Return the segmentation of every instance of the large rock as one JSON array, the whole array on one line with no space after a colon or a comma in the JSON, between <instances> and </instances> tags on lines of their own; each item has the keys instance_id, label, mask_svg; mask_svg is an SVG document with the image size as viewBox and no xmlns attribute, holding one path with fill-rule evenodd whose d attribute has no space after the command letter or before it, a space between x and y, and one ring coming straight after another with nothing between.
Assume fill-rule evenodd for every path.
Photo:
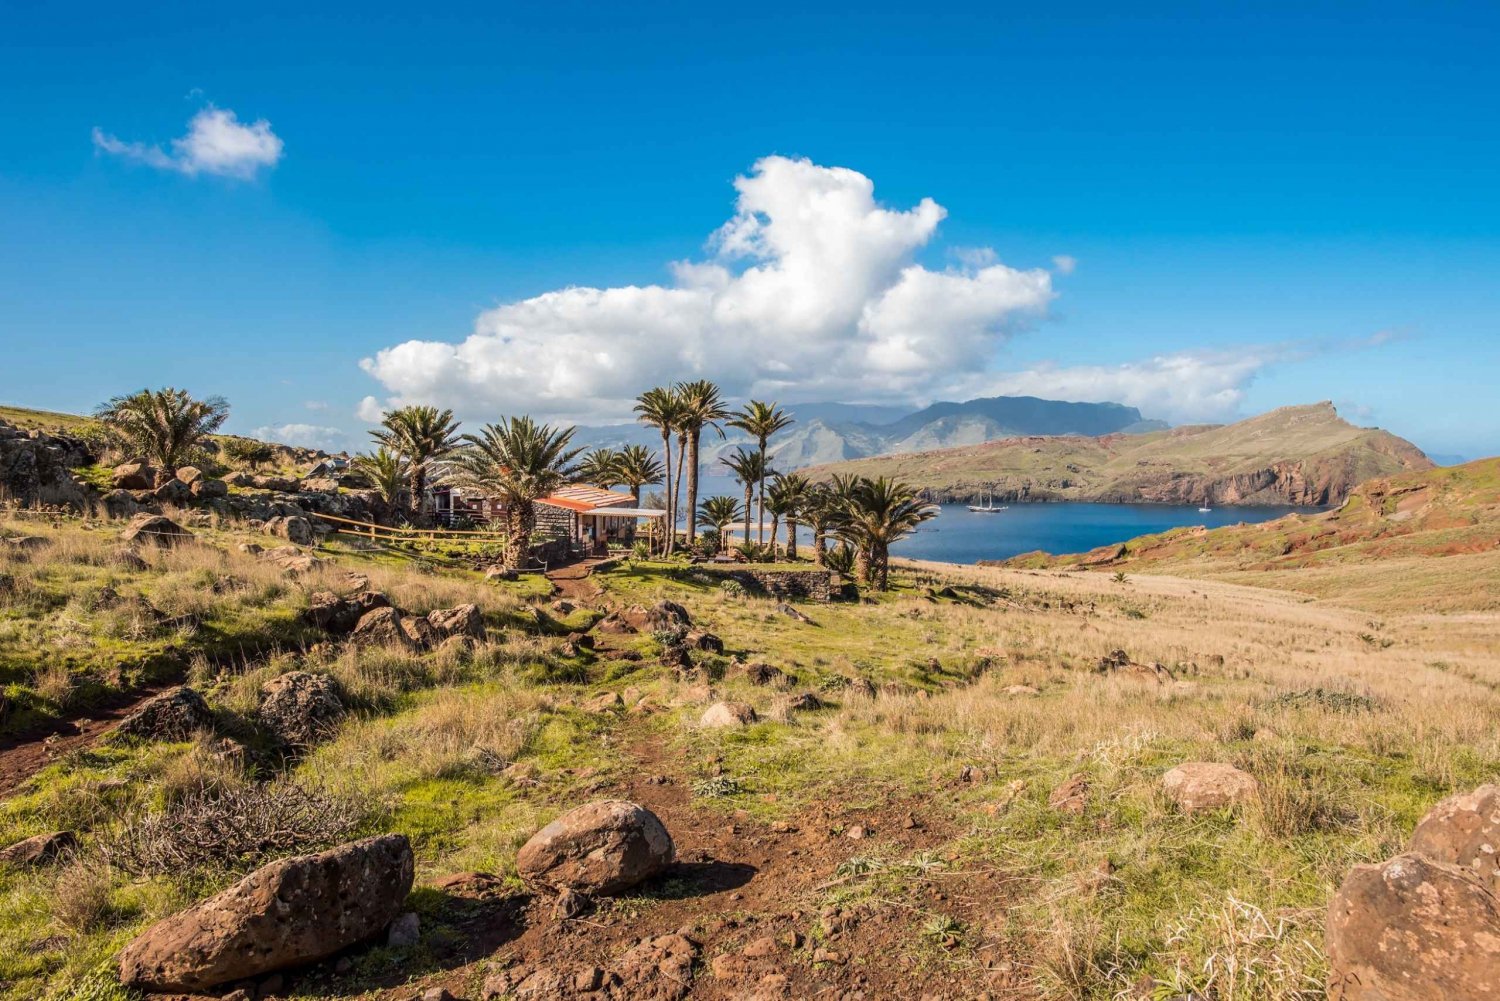
<instances>
[{"instance_id":1,"label":"large rock","mask_svg":"<svg viewBox=\"0 0 1500 1001\"><path fill-rule=\"evenodd\" d=\"M1253 798L1258 793L1258 784L1253 776L1231 765L1211 762L1190 762L1178 766L1167 772L1163 778L1163 787L1167 795L1187 814L1239 805Z\"/></svg>"},{"instance_id":2,"label":"large rock","mask_svg":"<svg viewBox=\"0 0 1500 1001\"><path fill-rule=\"evenodd\" d=\"M371 645L393 645L412 649L421 646L405 626L401 612L394 607L386 606L372 609L361 617L350 635L356 643Z\"/></svg>"},{"instance_id":3,"label":"large rock","mask_svg":"<svg viewBox=\"0 0 1500 1001\"><path fill-rule=\"evenodd\" d=\"M167 547L178 545L192 538L192 533L164 516L147 513L143 513L133 517L120 537L127 543L150 543Z\"/></svg>"},{"instance_id":4,"label":"large rock","mask_svg":"<svg viewBox=\"0 0 1500 1001\"><path fill-rule=\"evenodd\" d=\"M1455 795L1440 802L1418 823L1411 840L1410 849L1438 862L1455 864L1471 868L1483 879L1489 880L1500 894L1500 785L1487 784L1470 793Z\"/></svg>"},{"instance_id":5,"label":"large rock","mask_svg":"<svg viewBox=\"0 0 1500 1001\"><path fill-rule=\"evenodd\" d=\"M114 467L112 474L112 484L116 489L133 490L148 490L154 488L155 470L144 462L129 462Z\"/></svg>"},{"instance_id":6,"label":"large rock","mask_svg":"<svg viewBox=\"0 0 1500 1001\"><path fill-rule=\"evenodd\" d=\"M566 891L606 895L619 893L660 872L673 861L674 847L669 833L652 811L627 801L597 801L572 810L547 825L521 848L516 861L518 874L529 884L559 892Z\"/></svg>"},{"instance_id":7,"label":"large rock","mask_svg":"<svg viewBox=\"0 0 1500 1001\"><path fill-rule=\"evenodd\" d=\"M315 962L381 932L401 911L414 879L412 848L404 835L385 835L344 845L326 852L281 860L258 870L225 891L152 926L124 948L119 959L120 981L127 986L156 991L200 992L225 983Z\"/></svg>"},{"instance_id":8,"label":"large rock","mask_svg":"<svg viewBox=\"0 0 1500 1001\"><path fill-rule=\"evenodd\" d=\"M303 612L303 618L310 623L336 635L348 634L354 630L365 614L376 609L389 606L389 601L383 593L371 591L361 591L347 598L342 598L330 591L318 591L310 595L308 608Z\"/></svg>"},{"instance_id":9,"label":"large rock","mask_svg":"<svg viewBox=\"0 0 1500 1001\"><path fill-rule=\"evenodd\" d=\"M92 491L73 471L94 461L89 444L70 436L53 434L39 430L24 431L0 420L0 495L23 506L42 505L58 505L86 511L92 503Z\"/></svg>"},{"instance_id":10,"label":"large rock","mask_svg":"<svg viewBox=\"0 0 1500 1001\"><path fill-rule=\"evenodd\" d=\"M1354 866L1329 904L1325 939L1329 962L1329 1001L1492 1001L1500 996L1500 901L1486 881L1468 867L1441 863L1411 852L1375 865Z\"/></svg>"},{"instance_id":11,"label":"large rock","mask_svg":"<svg viewBox=\"0 0 1500 1001\"><path fill-rule=\"evenodd\" d=\"M222 480L204 477L193 482L190 486L191 497L195 500L209 500L225 498L229 493L228 485Z\"/></svg>"},{"instance_id":12,"label":"large rock","mask_svg":"<svg viewBox=\"0 0 1500 1001\"><path fill-rule=\"evenodd\" d=\"M194 466L189 465L180 467L176 470L175 479L190 487L195 483L205 478L205 475L201 469Z\"/></svg>"},{"instance_id":13,"label":"large rock","mask_svg":"<svg viewBox=\"0 0 1500 1001\"><path fill-rule=\"evenodd\" d=\"M335 680L326 674L303 671L293 671L268 681L262 686L258 714L261 721L286 744L297 746L309 746L319 742L331 734L344 714L344 708Z\"/></svg>"},{"instance_id":14,"label":"large rock","mask_svg":"<svg viewBox=\"0 0 1500 1001\"><path fill-rule=\"evenodd\" d=\"M0 863L18 867L37 867L54 863L75 850L77 846L76 836L71 831L59 831L34 836L15 843L0 851Z\"/></svg>"},{"instance_id":15,"label":"large rock","mask_svg":"<svg viewBox=\"0 0 1500 1001\"><path fill-rule=\"evenodd\" d=\"M264 529L267 533L283 538L295 545L310 546L316 542L316 536L311 521L299 515L274 517L265 522Z\"/></svg>"},{"instance_id":16,"label":"large rock","mask_svg":"<svg viewBox=\"0 0 1500 1001\"><path fill-rule=\"evenodd\" d=\"M297 491L297 481L284 477L269 475L253 475L250 480L250 485L257 489L278 492L293 493Z\"/></svg>"},{"instance_id":17,"label":"large rock","mask_svg":"<svg viewBox=\"0 0 1500 1001\"><path fill-rule=\"evenodd\" d=\"M476 604L469 603L446 609L435 610L429 613L426 620L440 638L445 639L452 636L465 635L478 639L484 639L485 629L482 612Z\"/></svg>"},{"instance_id":18,"label":"large rock","mask_svg":"<svg viewBox=\"0 0 1500 1001\"><path fill-rule=\"evenodd\" d=\"M151 740L178 741L190 740L199 729L212 729L213 714L201 695L193 689L183 686L164 692L149 699L120 723L116 730L119 735Z\"/></svg>"},{"instance_id":19,"label":"large rock","mask_svg":"<svg viewBox=\"0 0 1500 1001\"><path fill-rule=\"evenodd\" d=\"M700 718L700 726L707 728L738 728L756 722L757 716L753 707L745 703L728 701L718 701L709 706Z\"/></svg>"},{"instance_id":20,"label":"large rock","mask_svg":"<svg viewBox=\"0 0 1500 1001\"><path fill-rule=\"evenodd\" d=\"M635 630L653 631L673 631L690 629L692 625L691 617L683 606L670 600L663 600L648 608L639 605L631 606L619 613L620 620Z\"/></svg>"},{"instance_id":21,"label":"large rock","mask_svg":"<svg viewBox=\"0 0 1500 1001\"><path fill-rule=\"evenodd\" d=\"M304 493L322 493L335 494L339 492L339 481L332 477L307 477L297 483L298 491Z\"/></svg>"}]
</instances>

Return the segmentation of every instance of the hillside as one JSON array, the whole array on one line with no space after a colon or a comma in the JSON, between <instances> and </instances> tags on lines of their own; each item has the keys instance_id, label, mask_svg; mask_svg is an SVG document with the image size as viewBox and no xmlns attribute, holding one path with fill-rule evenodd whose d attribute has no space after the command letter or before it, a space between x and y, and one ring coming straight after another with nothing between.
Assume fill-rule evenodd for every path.
<instances>
[{"instance_id":1,"label":"hillside","mask_svg":"<svg viewBox=\"0 0 1500 1001\"><path fill-rule=\"evenodd\" d=\"M1340 418L1330 402L1279 409L1232 425L1196 425L1131 435L1029 437L820 466L808 471L817 479L840 473L893 476L918 487L936 501L968 501L991 495L997 502L1074 501L1198 504L1285 504L1316 506L1339 503L1356 484L1373 477L1433 466L1413 444L1382 430L1356 427Z\"/></svg>"},{"instance_id":2,"label":"hillside","mask_svg":"<svg viewBox=\"0 0 1500 1001\"><path fill-rule=\"evenodd\" d=\"M1336 510L1311 515L1293 514L1274 521L1215 529L1187 528L1141 537L1083 555L1024 554L1001 565L1032 568L1085 566L1116 571L1165 573L1291 588L1369 607L1440 610L1500 610L1500 457L1371 480L1355 488Z\"/></svg>"}]
</instances>

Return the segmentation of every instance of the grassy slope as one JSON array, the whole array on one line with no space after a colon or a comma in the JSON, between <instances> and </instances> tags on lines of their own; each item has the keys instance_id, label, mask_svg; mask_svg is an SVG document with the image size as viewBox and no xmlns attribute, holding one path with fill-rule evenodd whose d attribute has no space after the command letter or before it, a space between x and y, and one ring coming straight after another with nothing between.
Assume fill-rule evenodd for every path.
<instances>
[{"instance_id":1,"label":"grassy slope","mask_svg":"<svg viewBox=\"0 0 1500 1001\"><path fill-rule=\"evenodd\" d=\"M1271 522L1214 529L1185 528L1131 540L1117 559L1114 552L1074 555L1026 554L1007 562L1014 567L1065 567L1085 562L1115 570L1160 572L1293 589L1375 609L1446 611L1493 611L1500 608L1500 457L1460 465L1376 479L1361 485L1337 510L1315 515L1291 515Z\"/></svg>"},{"instance_id":2,"label":"grassy slope","mask_svg":"<svg viewBox=\"0 0 1500 1001\"><path fill-rule=\"evenodd\" d=\"M839 472L892 476L920 487L960 494L1025 483L1067 499L1087 499L1170 473L1226 477L1256 472L1278 461L1299 460L1314 464L1349 457L1357 480L1403 469L1402 461L1417 461L1414 448L1384 431L1355 427L1340 419L1330 404L1316 405L1284 408L1229 426L1197 425L1139 435L1114 435L1097 438L1065 437L1009 439L968 447L865 459L812 469L810 475L823 476Z\"/></svg>"},{"instance_id":3,"label":"grassy slope","mask_svg":"<svg viewBox=\"0 0 1500 1001\"><path fill-rule=\"evenodd\" d=\"M1111 998L1146 974L1181 992L1223 993L1225 969L1240 969L1236 997L1299 999L1319 996L1321 907L1348 865L1395 851L1423 811L1444 794L1500 776L1500 631L1493 617L1438 617L1395 611L1382 618L1259 588L1134 574L1123 584L1102 575L1013 569L902 569L897 591L866 604L805 606L813 625L776 613L774 601L733 595L668 566L637 564L599 578L605 603L679 599L737 655L767 661L799 677L795 690L819 690L831 707L781 722L771 710L782 693L724 674L729 658L701 656L717 694L753 702L766 720L736 732L698 730L702 694L655 663L656 642L644 635L619 639L646 658L567 656L554 632L588 623L590 612L574 612L553 631L523 626L522 593L479 583L470 575L421 573L363 562L400 605L421 609L477 599L500 634L471 658L322 648L197 667L192 676L229 725L247 727L261 681L296 666L332 671L355 697L356 719L294 771L295 778L369 798L367 829L409 832L418 850L419 885L465 868L510 873L517 845L557 811L603 794L637 767L630 749L650 745L709 814L746 811L752 821L788 818L811 830L829 804L855 811L912 795L928 823L958 832L940 851L912 860L893 855L882 835L847 847L850 859L809 897L779 902L813 916L826 904L861 902L892 912L910 930L892 955L857 956L852 965L908 961L934 978L974 969L981 948L1020 957L1021 996ZM232 872L137 880L98 869L0 874L0 994L8 998L117 999L102 982L114 950L148 922L226 883ZM109 814L168 802L204 773L224 777L200 745L104 746L59 760L0 806L0 842L63 826L84 831L85 850L103 836ZM1241 816L1182 817L1157 791L1165 768L1192 759L1235 761L1259 775L1266 794ZM354 996L371 977L399 968L419 976L436 968L428 945L457 932L418 895L427 940L407 954L378 947L360 955L355 972L317 996ZM213 553L121 577L119 586L159 594L169 579L203 564L254 581L261 565L233 551L234 533L204 532ZM1161 687L1093 674L1092 664L1114 647L1177 667L1180 683ZM948 881L953 901L921 894L913 871L1001 871L1010 888L1002 898L969 901L961 875ZM51 529L50 574L108 545L115 527L64 522ZM637 686L664 708L653 714L582 711L587 697ZM1047 808L1048 790L1075 772L1092 782L1090 806L1077 818ZM333 567L305 581L285 581L274 601L291 612L335 578ZM476 764L475 749L519 765L534 784L496 775ZM966 601L939 598L933 589L951 580L993 588ZM962 913L953 948L933 950L925 932ZM884 687L875 699L847 695L840 683L856 676ZM657 901L640 895L623 905L647 922ZM1354 694L1350 699L1276 698L1320 689ZM1100 887L1090 882L1102 858L1116 870ZM975 783L955 780L965 764L983 769ZM1011 696L1011 684L1034 685L1039 696Z\"/></svg>"}]
</instances>

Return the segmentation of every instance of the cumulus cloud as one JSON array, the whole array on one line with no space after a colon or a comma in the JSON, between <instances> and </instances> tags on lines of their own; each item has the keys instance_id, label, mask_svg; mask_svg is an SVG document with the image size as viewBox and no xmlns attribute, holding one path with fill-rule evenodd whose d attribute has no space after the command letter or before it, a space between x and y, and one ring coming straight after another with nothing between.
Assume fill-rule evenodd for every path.
<instances>
[{"instance_id":1,"label":"cumulus cloud","mask_svg":"<svg viewBox=\"0 0 1500 1001\"><path fill-rule=\"evenodd\" d=\"M851 169L820 166L807 160L769 156L736 181L736 213L709 238L707 259L672 262L670 284L606 288L568 287L482 312L471 334L459 342L413 340L386 348L360 363L388 392L384 400L366 399L358 411L367 420L383 407L416 401L440 404L473 415L526 412L578 419L627 417L634 395L653 385L684 378L713 377L732 395L767 394L832 399L900 399L935 393L957 374L991 370L996 350L1020 324L1043 313L1053 296L1049 271L1008 268L988 248L966 251L952 268L934 272L915 261L932 239L946 211L930 197L905 210L878 203L871 178Z\"/></svg>"},{"instance_id":2,"label":"cumulus cloud","mask_svg":"<svg viewBox=\"0 0 1500 1001\"><path fill-rule=\"evenodd\" d=\"M1067 255L1057 255L1052 258L1054 270L1057 274L1065 276L1070 275L1076 270L1077 264L1077 260L1073 256Z\"/></svg>"},{"instance_id":3,"label":"cumulus cloud","mask_svg":"<svg viewBox=\"0 0 1500 1001\"><path fill-rule=\"evenodd\" d=\"M233 110L210 107L201 110L190 120L187 134L171 141L169 152L158 145L123 141L97 127L92 130L93 143L98 150L161 169L175 171L192 177L202 173L248 179L264 168L274 167L283 156L283 141L272 130L269 122L263 119L247 124L240 122Z\"/></svg>"},{"instance_id":4,"label":"cumulus cloud","mask_svg":"<svg viewBox=\"0 0 1500 1001\"><path fill-rule=\"evenodd\" d=\"M263 441L331 451L344 451L351 447L351 436L340 428L302 423L285 423L257 427L250 432L250 436Z\"/></svg>"}]
</instances>

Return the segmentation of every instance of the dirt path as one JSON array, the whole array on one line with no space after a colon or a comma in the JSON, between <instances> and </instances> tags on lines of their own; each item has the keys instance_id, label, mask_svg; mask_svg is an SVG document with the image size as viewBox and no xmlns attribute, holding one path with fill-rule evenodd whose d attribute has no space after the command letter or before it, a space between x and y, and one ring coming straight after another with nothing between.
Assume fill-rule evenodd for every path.
<instances>
[{"instance_id":1,"label":"dirt path","mask_svg":"<svg viewBox=\"0 0 1500 1001\"><path fill-rule=\"evenodd\" d=\"M546 572L545 577L553 583L558 597L574 601L591 601L600 597L604 592L591 578L595 567L602 563L607 562L607 558L594 558L580 561Z\"/></svg>"},{"instance_id":2,"label":"dirt path","mask_svg":"<svg viewBox=\"0 0 1500 1001\"><path fill-rule=\"evenodd\" d=\"M23 735L0 740L0 799L8 796L29 777L66 754L92 746L146 700L174 686L167 684L118 693L100 706L68 720L58 721Z\"/></svg>"},{"instance_id":3,"label":"dirt path","mask_svg":"<svg viewBox=\"0 0 1500 1001\"><path fill-rule=\"evenodd\" d=\"M378 996L384 1001L407 1001L415 990L444 986L457 998L474 1001L474 985L493 969L507 969L516 986L530 978L536 992L515 994L536 1001L566 998L697 998L718 1000L787 998L872 999L883 998L974 999L998 988L1017 998L1011 963L992 946L970 951L924 937L924 927L934 915L947 915L976 938L1011 896L1008 880L996 871L912 870L901 877L902 891L889 901L877 894L853 906L829 907L829 893L860 878L839 867L853 858L903 860L938 852L958 834L950 821L920 801L886 801L868 809L821 803L786 823L769 824L715 808L694 797L681 760L658 736L627 736L636 765L619 785L599 791L598 798L626 798L656 812L673 835L679 861L638 898L604 902L595 912L568 921L552 917L550 899L505 897L495 884L490 885L490 918L474 922L470 934L486 936L484 958L471 941L459 966ZM690 988L675 982L645 984L608 994L573 986L629 965L628 951L643 940L683 935L697 948ZM551 978L562 987L539 987Z\"/></svg>"}]
</instances>

